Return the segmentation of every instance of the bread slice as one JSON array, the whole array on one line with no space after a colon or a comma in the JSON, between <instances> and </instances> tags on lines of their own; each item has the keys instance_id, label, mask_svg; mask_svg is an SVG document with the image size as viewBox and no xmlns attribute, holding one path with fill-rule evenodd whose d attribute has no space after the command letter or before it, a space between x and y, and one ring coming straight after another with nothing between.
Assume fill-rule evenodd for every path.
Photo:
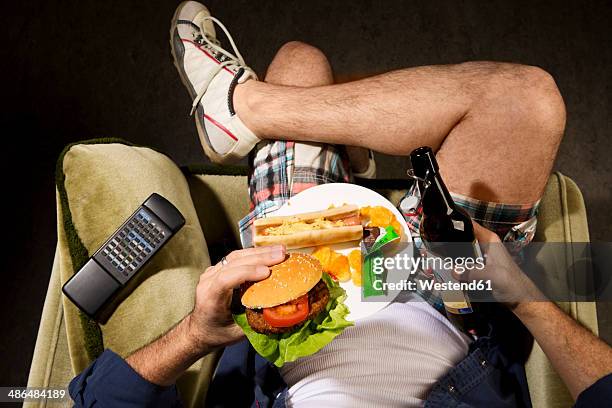
<instances>
[{"instance_id":1,"label":"bread slice","mask_svg":"<svg viewBox=\"0 0 612 408\"><path fill-rule=\"evenodd\" d=\"M270 268L270 276L264 280L254 283L246 290L242 296L241 301L244 306L252 309L272 307L286 303L299 297L307 293L321 280L322 274L322 267L317 259L309 255L302 253L291 253L285 261Z\"/></svg>"}]
</instances>

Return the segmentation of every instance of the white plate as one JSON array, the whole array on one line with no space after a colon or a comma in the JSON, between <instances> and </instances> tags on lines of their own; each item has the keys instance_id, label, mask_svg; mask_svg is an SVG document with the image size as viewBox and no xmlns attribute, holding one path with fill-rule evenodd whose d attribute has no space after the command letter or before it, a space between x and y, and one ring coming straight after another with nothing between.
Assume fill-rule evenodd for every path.
<instances>
[{"instance_id":1,"label":"white plate","mask_svg":"<svg viewBox=\"0 0 612 408\"><path fill-rule=\"evenodd\" d=\"M354 204L360 207L371 206L382 206L388 208L398 220L403 228L402 241L411 243L411 235L402 216L392 203L378 193L358 185L341 183L324 184L310 188L294 196L279 209L270 215L280 216L292 215L305 212L324 210L332 206L340 206L344 204ZM367 302L362 300L361 287L355 285L350 281L339 284L346 290L347 296L345 303L348 307L350 312L348 319L354 321L369 316L390 304L389 298L377 301L369 297ZM359 249L358 243L344 243L331 245L332 249L345 255L355 249ZM311 253L313 248L302 248L294 251ZM388 276L386 280L396 282L402 277ZM390 271L389 275L399 272ZM393 254L386 253L387 257Z\"/></svg>"}]
</instances>

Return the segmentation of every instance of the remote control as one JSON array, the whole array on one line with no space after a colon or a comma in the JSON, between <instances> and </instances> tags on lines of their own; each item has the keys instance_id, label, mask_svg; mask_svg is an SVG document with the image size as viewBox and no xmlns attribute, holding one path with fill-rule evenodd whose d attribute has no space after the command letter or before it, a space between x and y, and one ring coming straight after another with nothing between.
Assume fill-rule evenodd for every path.
<instances>
[{"instance_id":1,"label":"remote control","mask_svg":"<svg viewBox=\"0 0 612 408\"><path fill-rule=\"evenodd\" d=\"M159 194L153 193L107 240L91 257L83 267L63 285L63 293L80 309L89 316L96 319L105 307L112 299L144 266L168 241L185 224L185 219L176 207Z\"/></svg>"}]
</instances>

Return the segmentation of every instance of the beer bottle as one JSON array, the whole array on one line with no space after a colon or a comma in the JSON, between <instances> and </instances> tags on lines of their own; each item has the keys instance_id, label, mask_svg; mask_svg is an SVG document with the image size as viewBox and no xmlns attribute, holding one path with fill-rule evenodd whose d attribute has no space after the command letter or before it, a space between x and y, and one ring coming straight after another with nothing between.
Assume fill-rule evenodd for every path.
<instances>
[{"instance_id":1,"label":"beer bottle","mask_svg":"<svg viewBox=\"0 0 612 408\"><path fill-rule=\"evenodd\" d=\"M444 259L456 259L460 257L468 257L475 260L483 256L475 236L471 219L462 209L456 206L440 175L437 161L431 148L426 146L418 148L411 152L410 156L413 172L416 177L421 197L422 218L420 224L420 234L429 256L437 257L440 261ZM470 302L469 294L460 290L447 290L442 292L442 298L449 320L456 326L464 332L477 335L483 335L486 329L482 304ZM442 262L434 263L434 274L439 281L450 282L457 282L451 273L453 268L441 267Z\"/></svg>"}]
</instances>

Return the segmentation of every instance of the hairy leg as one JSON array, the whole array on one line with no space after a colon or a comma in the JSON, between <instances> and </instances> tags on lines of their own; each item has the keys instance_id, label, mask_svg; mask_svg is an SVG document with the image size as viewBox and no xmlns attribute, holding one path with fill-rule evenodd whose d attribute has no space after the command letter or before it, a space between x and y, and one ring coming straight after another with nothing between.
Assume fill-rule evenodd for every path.
<instances>
[{"instance_id":1,"label":"hairy leg","mask_svg":"<svg viewBox=\"0 0 612 408\"><path fill-rule=\"evenodd\" d=\"M539 68L504 63L474 62L455 65L422 67L400 70L345 84L325 85L306 88L251 81L237 87L234 100L237 113L248 127L262 137L274 139L290 134L295 140L322 142L367 147L387 154L404 155L420 145L428 145L436 150L443 176L452 191L486 201L527 204L535 202L540 198L552 167L565 125L565 111L563 101L552 78Z\"/></svg>"},{"instance_id":2,"label":"hairy leg","mask_svg":"<svg viewBox=\"0 0 612 408\"><path fill-rule=\"evenodd\" d=\"M293 41L282 46L279 50L268 68L265 78L265 82L270 84L300 87L313 87L329 85L334 83L333 73L329 62L324 54L317 48L301 42ZM357 172L363 171L367 168L368 162L368 154L367 149L357 147L347 146L347 153L353 169ZM292 135L290 132L284 135Z\"/></svg>"}]
</instances>

